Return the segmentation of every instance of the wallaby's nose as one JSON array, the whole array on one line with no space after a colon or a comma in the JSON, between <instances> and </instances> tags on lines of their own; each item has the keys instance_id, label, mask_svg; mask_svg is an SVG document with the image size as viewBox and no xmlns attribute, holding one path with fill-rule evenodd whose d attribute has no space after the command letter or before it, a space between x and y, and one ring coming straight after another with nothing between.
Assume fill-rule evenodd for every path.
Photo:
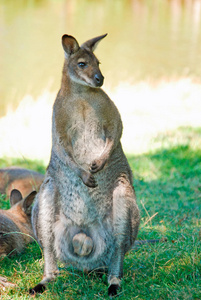
<instances>
[{"instance_id":1,"label":"wallaby's nose","mask_svg":"<svg viewBox=\"0 0 201 300\"><path fill-rule=\"evenodd\" d=\"M94 78L95 80L96 86L100 87L101 86L103 85L104 78L102 74L101 73L99 74L95 74Z\"/></svg>"}]
</instances>

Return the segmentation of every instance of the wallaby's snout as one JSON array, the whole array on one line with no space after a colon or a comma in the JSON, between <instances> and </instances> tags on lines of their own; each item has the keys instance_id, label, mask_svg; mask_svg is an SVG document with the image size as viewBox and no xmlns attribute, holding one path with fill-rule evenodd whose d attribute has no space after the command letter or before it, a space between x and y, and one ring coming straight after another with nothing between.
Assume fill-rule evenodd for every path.
<instances>
[{"instance_id":1,"label":"wallaby's snout","mask_svg":"<svg viewBox=\"0 0 201 300\"><path fill-rule=\"evenodd\" d=\"M94 81L95 81L97 87L101 87L102 86L104 81L104 77L101 72L97 73L96 73L94 77Z\"/></svg>"}]
</instances>

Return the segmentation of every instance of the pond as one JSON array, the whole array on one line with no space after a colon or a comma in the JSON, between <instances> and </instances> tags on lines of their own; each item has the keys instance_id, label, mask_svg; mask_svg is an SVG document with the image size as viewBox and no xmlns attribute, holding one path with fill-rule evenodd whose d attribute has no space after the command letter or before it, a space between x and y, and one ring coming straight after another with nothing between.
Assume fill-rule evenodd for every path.
<instances>
[{"instance_id":1,"label":"pond","mask_svg":"<svg viewBox=\"0 0 201 300\"><path fill-rule=\"evenodd\" d=\"M106 33L109 35L99 44L96 54L102 63L101 69L105 77L105 86L109 89L113 89L123 82L131 84L142 81L158 82L162 79L166 80L187 77L200 81L201 75L201 1L179 0L114 0L90 0L31 0L23 1L1 0L0 7L0 116L5 115L8 109L17 107L23 97L29 94L36 98L46 89L55 93L60 88L61 72L63 61L63 51L61 45L61 36L65 33L72 35L81 43L90 38Z\"/></svg>"}]
</instances>

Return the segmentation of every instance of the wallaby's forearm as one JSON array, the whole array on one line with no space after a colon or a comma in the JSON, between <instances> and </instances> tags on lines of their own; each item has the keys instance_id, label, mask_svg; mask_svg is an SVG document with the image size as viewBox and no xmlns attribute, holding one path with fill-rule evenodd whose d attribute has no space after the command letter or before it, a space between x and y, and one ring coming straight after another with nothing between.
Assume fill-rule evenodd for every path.
<instances>
[{"instance_id":1,"label":"wallaby's forearm","mask_svg":"<svg viewBox=\"0 0 201 300\"><path fill-rule=\"evenodd\" d=\"M103 169L108 159L109 158L114 146L114 140L111 138L106 138L106 143L103 151L100 157L99 158L94 160L91 165L89 170L90 170L91 173L95 173Z\"/></svg>"},{"instance_id":2,"label":"wallaby's forearm","mask_svg":"<svg viewBox=\"0 0 201 300\"><path fill-rule=\"evenodd\" d=\"M91 173L95 173L103 169L108 160L112 153L119 143L122 133L122 123L120 118L117 114L115 121L115 123L107 127L109 128L104 128L105 134L105 146L101 155L91 163L90 170Z\"/></svg>"},{"instance_id":3,"label":"wallaby's forearm","mask_svg":"<svg viewBox=\"0 0 201 300\"><path fill-rule=\"evenodd\" d=\"M96 187L96 182L93 176L90 172L83 169L75 160L73 156L73 151L72 146L68 145L65 149L62 147L57 145L54 152L64 164L68 165L76 174L76 175L82 179L83 183L89 187Z\"/></svg>"}]
</instances>

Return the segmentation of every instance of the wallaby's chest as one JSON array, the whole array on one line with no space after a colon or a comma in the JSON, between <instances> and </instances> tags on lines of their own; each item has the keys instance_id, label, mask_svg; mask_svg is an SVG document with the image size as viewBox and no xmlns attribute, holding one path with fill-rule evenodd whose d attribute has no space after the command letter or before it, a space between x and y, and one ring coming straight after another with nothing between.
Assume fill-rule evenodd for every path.
<instances>
[{"instance_id":1,"label":"wallaby's chest","mask_svg":"<svg viewBox=\"0 0 201 300\"><path fill-rule=\"evenodd\" d=\"M77 102L72 110L72 112L67 121L67 129L66 133L68 137L71 141L75 157L78 162L82 165L82 162L89 163L95 158L99 156L102 152L104 148L105 144L105 138L104 125L105 121L103 115L101 115L101 111L97 111L93 106L91 106L87 103Z\"/></svg>"},{"instance_id":2,"label":"wallaby's chest","mask_svg":"<svg viewBox=\"0 0 201 300\"><path fill-rule=\"evenodd\" d=\"M103 133L103 127L104 117L105 116L101 115L101 110L97 108L99 107L97 106L95 107L91 105L85 101L77 101L72 105L71 101L68 105L73 107L72 108L67 116L67 123L68 133L73 136L75 137L75 135L79 136L79 137L84 135L86 138L101 137L102 137ZM67 105L67 111L69 108Z\"/></svg>"}]
</instances>

